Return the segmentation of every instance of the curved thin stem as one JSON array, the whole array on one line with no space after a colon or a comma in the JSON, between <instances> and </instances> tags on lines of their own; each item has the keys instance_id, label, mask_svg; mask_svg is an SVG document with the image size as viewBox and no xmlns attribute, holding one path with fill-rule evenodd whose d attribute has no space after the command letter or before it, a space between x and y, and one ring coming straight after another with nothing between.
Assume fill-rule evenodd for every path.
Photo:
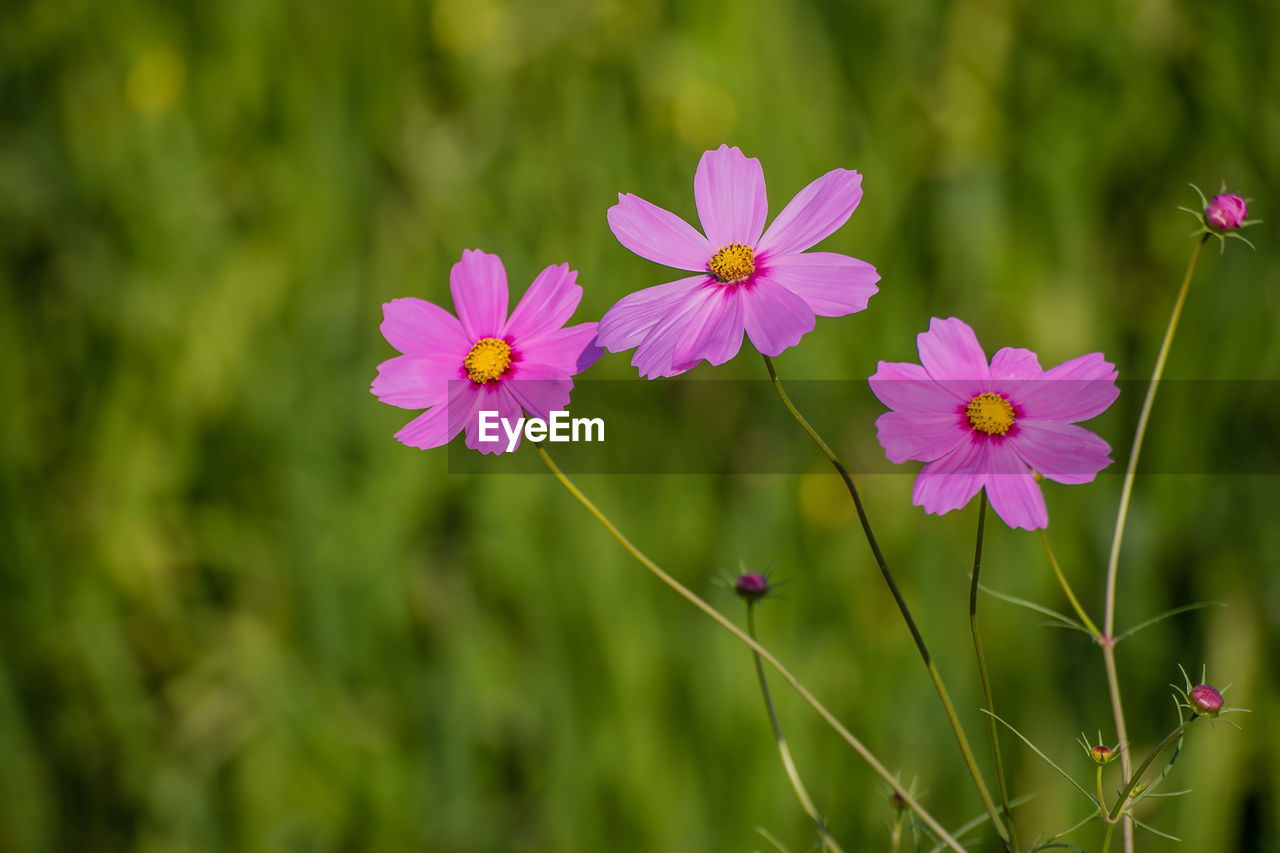
<instances>
[{"instance_id":1,"label":"curved thin stem","mask_svg":"<svg viewBox=\"0 0 1280 853\"><path fill-rule=\"evenodd\" d=\"M1153 404L1194 272L1210 234L1206 233L1196 245L1189 263L1172 311L1141 409L1126 470L1108 562L1104 620L1104 633L1099 641L1103 652L1117 737L1122 745L1128 742L1122 699L1120 694L1114 652L1114 632L1117 578L1119 557L1138 463ZM1126 853L1133 853L1133 827L1126 823L1124 837ZM1128 778L1130 767L1128 749L1121 754L1123 772Z\"/></svg>"},{"instance_id":2,"label":"curved thin stem","mask_svg":"<svg viewBox=\"0 0 1280 853\"><path fill-rule=\"evenodd\" d=\"M988 670L986 664L977 616L978 595L986 512L988 500L985 489L980 490L975 552L969 599L969 621L987 714L987 719L997 781L997 786L1009 834L1009 841L1014 851L1019 849L1016 830L1010 805L1008 791L999 742L997 724Z\"/></svg>"},{"instance_id":3,"label":"curved thin stem","mask_svg":"<svg viewBox=\"0 0 1280 853\"><path fill-rule=\"evenodd\" d=\"M842 849L832 836L803 784L793 760L786 740L783 734L771 697L762 661L759 653L753 651L753 658L763 698L783 766L795 793L803 809L810 818L826 849L832 853L843 853ZM753 639L758 641L755 625L755 602L749 600L747 608L748 634Z\"/></svg>"},{"instance_id":4,"label":"curved thin stem","mask_svg":"<svg viewBox=\"0 0 1280 853\"><path fill-rule=\"evenodd\" d=\"M534 443L538 453L550 471L567 491L593 516L628 553L657 578L722 627L767 662L782 678L872 769L936 835L957 853L967 853L964 847L937 822L883 764L771 653L689 589L681 584L635 547L613 524L558 468L541 445Z\"/></svg>"},{"instance_id":5,"label":"curved thin stem","mask_svg":"<svg viewBox=\"0 0 1280 853\"><path fill-rule=\"evenodd\" d=\"M1080 604L1065 576L1050 545L1045 529L1041 528L1039 532L1043 545L1053 570L1060 584L1070 603L1083 624L1097 641L1101 637L1101 633Z\"/></svg>"},{"instance_id":6,"label":"curved thin stem","mask_svg":"<svg viewBox=\"0 0 1280 853\"><path fill-rule=\"evenodd\" d=\"M791 415L816 444L841 477L854 503L865 536L874 558L908 628L943 705L944 711L959 745L964 762L974 782L982 802L1001 841L1008 848L1008 832L998 816L998 810L979 771L976 760L948 694L921 634L897 585L876 540L858 491L847 469L823 439L796 408L786 392L769 357L762 355L776 392Z\"/></svg>"}]
</instances>

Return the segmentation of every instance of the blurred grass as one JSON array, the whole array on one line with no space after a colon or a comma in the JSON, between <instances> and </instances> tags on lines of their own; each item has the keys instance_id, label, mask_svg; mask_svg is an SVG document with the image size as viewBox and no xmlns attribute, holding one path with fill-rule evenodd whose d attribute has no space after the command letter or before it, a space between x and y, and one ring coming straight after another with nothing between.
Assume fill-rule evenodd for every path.
<instances>
[{"instance_id":1,"label":"blurred grass","mask_svg":"<svg viewBox=\"0 0 1280 853\"><path fill-rule=\"evenodd\" d=\"M988 346L1032 346L1045 364L1103 349L1128 379L1147 375L1190 246L1189 182L1241 190L1260 219L1275 219L1280 168L1280 66L1271 49L1280 9L1269 3L1069 3L601 2L170 3L11 3L0 31L0 363L2 530L8 554L0 563L0 850L767 850L759 825L801 851L812 838L779 770L746 653L636 568L547 477L448 475L445 452L411 452L390 438L407 417L367 394L376 364L392 354L377 332L382 301L409 294L447 303L447 270L466 246L500 253L517 293L543 266L568 260L584 283L583 321L665 274L615 243L603 212L625 190L692 218L691 175L701 150L726 141L763 160L774 212L813 177L840 165L865 173L863 206L823 247L871 260L884 280L866 315L827 321L777 363L786 378L863 379L879 359L908 360L930 316L963 316ZM919 778L930 808L952 826L979 812L924 676L831 477L815 457L808 476L584 477L582 485L658 562L732 612L710 582L716 567L777 565L787 599L760 613L766 642L903 778ZM1134 739L1151 745L1173 724L1167 686L1180 663L1234 685L1229 700L1255 710L1242 725L1193 732L1171 785L1196 792L1148 807L1147 820L1199 849L1278 850L1280 727L1274 724L1280 585L1275 476L1164 476L1140 479L1124 553L1120 625L1199 599L1230 605L1165 622L1121 646L1120 671ZM998 710L1047 751L1086 775L1075 734L1111 728L1098 654L994 599L982 605ZM964 623L973 510L935 519L910 506L909 476L866 481L874 521L975 741L982 727ZM1168 370L1172 378L1274 379L1280 371L1280 280L1268 224L1249 233L1259 249L1206 254ZM778 690L779 709L808 786L848 850L883 848L891 816L882 787L796 699ZM1087 488L1048 487L1054 547L1095 614L1120 478L1108 475ZM1153 423L1152 470L1210 457L1216 436L1270 448L1275 425L1237 423L1229 406ZM1062 607L1035 537L993 526L983 575L1001 590ZM1009 741L1015 790L1044 792L1024 810L1023 827L1063 828L1086 809L1050 771ZM873 441L874 411L812 413L846 449ZM659 448L699 429L645 410ZM701 376L761 379L759 362L747 356ZM609 356L587 377L631 379L627 358ZM1132 425L1140 400L1128 394L1110 425Z\"/></svg>"}]
</instances>

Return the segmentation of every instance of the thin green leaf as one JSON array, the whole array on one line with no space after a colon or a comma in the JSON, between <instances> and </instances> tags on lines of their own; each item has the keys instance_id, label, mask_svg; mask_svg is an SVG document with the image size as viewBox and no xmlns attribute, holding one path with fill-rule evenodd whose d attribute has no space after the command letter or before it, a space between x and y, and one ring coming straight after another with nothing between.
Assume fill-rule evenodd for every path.
<instances>
[{"instance_id":1,"label":"thin green leaf","mask_svg":"<svg viewBox=\"0 0 1280 853\"><path fill-rule=\"evenodd\" d=\"M1051 840L1063 838L1079 829L1100 817L1100 813L1095 812L1065 830L1054 835Z\"/></svg>"},{"instance_id":2,"label":"thin green leaf","mask_svg":"<svg viewBox=\"0 0 1280 853\"><path fill-rule=\"evenodd\" d=\"M759 834L772 844L781 853L790 853L790 851L774 836L761 825L755 828L758 834Z\"/></svg>"},{"instance_id":3,"label":"thin green leaf","mask_svg":"<svg viewBox=\"0 0 1280 853\"><path fill-rule=\"evenodd\" d=\"M1163 832L1141 821L1129 814L1127 817L1132 820L1139 827L1155 835L1177 842L1183 841L1181 838Z\"/></svg>"},{"instance_id":4,"label":"thin green leaf","mask_svg":"<svg viewBox=\"0 0 1280 853\"><path fill-rule=\"evenodd\" d=\"M952 831L952 835L957 838L989 821L990 817L988 813L984 812ZM1008 805L1012 809L1028 802L1036 797L1038 793L1034 792L1012 800ZM939 853L946 847L945 843L940 843L929 852L932 853Z\"/></svg>"},{"instance_id":5,"label":"thin green leaf","mask_svg":"<svg viewBox=\"0 0 1280 853\"><path fill-rule=\"evenodd\" d=\"M1116 638L1116 643L1142 630L1168 618L1186 612L1215 606L1226 607L1226 602L1208 601L1195 603L1174 608L1142 622L1119 634Z\"/></svg>"},{"instance_id":6,"label":"thin green leaf","mask_svg":"<svg viewBox=\"0 0 1280 853\"><path fill-rule=\"evenodd\" d=\"M1180 791L1161 793L1145 793L1134 799L1139 800L1149 798L1172 798L1182 796L1192 792L1193 789L1185 789Z\"/></svg>"},{"instance_id":7,"label":"thin green leaf","mask_svg":"<svg viewBox=\"0 0 1280 853\"><path fill-rule=\"evenodd\" d=\"M1064 770L1055 763L1049 757L1013 726L999 716L985 709L981 709L983 713L987 713L1005 726L1012 732L1040 757L1078 790L1096 807L1101 808L1095 797L1079 784Z\"/></svg>"},{"instance_id":8,"label":"thin green leaf","mask_svg":"<svg viewBox=\"0 0 1280 853\"><path fill-rule=\"evenodd\" d=\"M1087 635L1092 636L1082 623L1066 615L1030 601L996 591L979 583L979 589L989 595L997 599L1029 609L1050 617L1061 623L1061 627L1065 627L1077 630Z\"/></svg>"}]
</instances>

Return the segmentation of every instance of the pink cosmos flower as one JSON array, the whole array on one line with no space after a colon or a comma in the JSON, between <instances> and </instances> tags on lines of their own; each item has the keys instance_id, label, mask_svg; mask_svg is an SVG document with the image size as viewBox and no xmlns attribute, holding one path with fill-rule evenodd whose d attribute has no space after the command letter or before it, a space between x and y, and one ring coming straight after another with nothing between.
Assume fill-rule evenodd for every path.
<instances>
[{"instance_id":1,"label":"pink cosmos flower","mask_svg":"<svg viewBox=\"0 0 1280 853\"><path fill-rule=\"evenodd\" d=\"M1047 510L1037 480L1039 476L1065 484L1087 483L1111 462L1109 444L1073 422L1094 418L1118 397L1115 368L1099 352L1081 356L1046 371L1040 367L1036 354L1026 349L1002 348L988 361L971 328L959 319L931 319L929 331L916 336L921 364L880 362L869 382L875 395L892 410L876 419L877 436L891 462L915 460L927 463L916 480L912 503L938 515L962 507L984 487L993 509L1011 527L1031 530L1048 526Z\"/></svg>"},{"instance_id":2,"label":"pink cosmos flower","mask_svg":"<svg viewBox=\"0 0 1280 853\"><path fill-rule=\"evenodd\" d=\"M600 321L598 342L613 353L636 348L632 363L648 378L678 375L704 359L717 366L736 356L745 332L759 352L773 357L799 341L815 324L815 315L838 317L865 309L879 278L873 266L848 256L826 252L803 253L845 223L861 199L861 177L856 171L836 169L815 180L792 199L766 231L767 200L761 162L724 145L703 155L694 176L695 203L705 236L675 215L633 195L623 193L607 215L611 229L624 246L643 257L696 275L633 293L615 304Z\"/></svg>"},{"instance_id":3,"label":"pink cosmos flower","mask_svg":"<svg viewBox=\"0 0 1280 853\"><path fill-rule=\"evenodd\" d=\"M498 256L467 249L451 270L450 286L458 317L436 305L413 297L395 299L383 305L382 335L401 355L380 364L371 391L382 401L402 408L427 410L394 435L405 445L426 449L446 444L466 427L466 446L487 453L501 453L509 444L499 427L497 441L480 441L479 411L494 411L514 425L524 412L543 419L568 404L573 383L570 377L588 368L603 353L593 342L596 322L564 327L582 297L582 288L575 283L576 273L565 264L547 267L537 276L509 317L506 273Z\"/></svg>"}]
</instances>

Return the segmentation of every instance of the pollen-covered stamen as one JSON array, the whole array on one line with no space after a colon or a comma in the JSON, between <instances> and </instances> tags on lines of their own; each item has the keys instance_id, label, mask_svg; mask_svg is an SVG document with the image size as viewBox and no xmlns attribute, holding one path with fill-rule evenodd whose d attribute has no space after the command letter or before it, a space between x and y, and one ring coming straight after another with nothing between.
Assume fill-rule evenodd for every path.
<instances>
[{"instance_id":1,"label":"pollen-covered stamen","mask_svg":"<svg viewBox=\"0 0 1280 853\"><path fill-rule=\"evenodd\" d=\"M752 248L742 243L732 242L717 251L708 262L709 271L722 283L738 283L750 277L755 272L755 255Z\"/></svg>"},{"instance_id":2,"label":"pollen-covered stamen","mask_svg":"<svg viewBox=\"0 0 1280 853\"><path fill-rule=\"evenodd\" d=\"M508 369L512 360L512 348L505 341L494 338L482 338L470 350L464 361L464 366L469 377L476 385L498 380Z\"/></svg>"},{"instance_id":3,"label":"pollen-covered stamen","mask_svg":"<svg viewBox=\"0 0 1280 853\"><path fill-rule=\"evenodd\" d=\"M976 431L989 435L1005 435L1014 424L1015 414L1012 406L1006 398L1001 395L993 393L983 393L974 397L964 409L969 425Z\"/></svg>"}]
</instances>

